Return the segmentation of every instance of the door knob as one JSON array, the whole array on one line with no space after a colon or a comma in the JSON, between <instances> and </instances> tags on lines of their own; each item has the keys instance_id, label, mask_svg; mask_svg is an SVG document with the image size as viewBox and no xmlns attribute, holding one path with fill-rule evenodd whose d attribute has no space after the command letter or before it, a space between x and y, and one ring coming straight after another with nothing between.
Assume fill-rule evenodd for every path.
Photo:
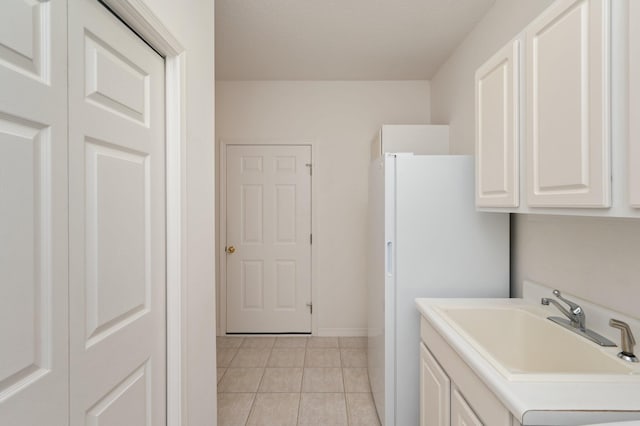
<instances>
[{"instance_id":1,"label":"door knob","mask_svg":"<svg viewBox=\"0 0 640 426\"><path fill-rule=\"evenodd\" d=\"M225 249L226 253L231 254L233 254L236 250L234 246L230 246Z\"/></svg>"}]
</instances>

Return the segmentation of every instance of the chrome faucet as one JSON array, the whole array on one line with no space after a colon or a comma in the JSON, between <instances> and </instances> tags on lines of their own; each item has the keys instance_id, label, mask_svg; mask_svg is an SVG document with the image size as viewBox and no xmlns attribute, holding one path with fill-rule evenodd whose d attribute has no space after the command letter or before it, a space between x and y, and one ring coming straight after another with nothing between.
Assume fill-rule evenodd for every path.
<instances>
[{"instance_id":1,"label":"chrome faucet","mask_svg":"<svg viewBox=\"0 0 640 426\"><path fill-rule=\"evenodd\" d=\"M575 303L565 298L561 294L557 289L552 291L556 297L567 304L569 309L566 308L555 299L545 298L541 298L541 305L547 305L552 304L558 308L568 319L552 316L548 317L549 320L587 339L596 343L601 346L616 347L615 343L595 332L586 328L586 316L582 307Z\"/></svg>"},{"instance_id":2,"label":"chrome faucet","mask_svg":"<svg viewBox=\"0 0 640 426\"><path fill-rule=\"evenodd\" d=\"M547 298L542 298L541 301L542 305L549 305L550 302L554 305L569 319L572 326L584 331L586 326L586 316L581 306L565 298L561 294L557 289L552 291L556 297L564 302L569 306L569 311L556 300Z\"/></svg>"}]
</instances>

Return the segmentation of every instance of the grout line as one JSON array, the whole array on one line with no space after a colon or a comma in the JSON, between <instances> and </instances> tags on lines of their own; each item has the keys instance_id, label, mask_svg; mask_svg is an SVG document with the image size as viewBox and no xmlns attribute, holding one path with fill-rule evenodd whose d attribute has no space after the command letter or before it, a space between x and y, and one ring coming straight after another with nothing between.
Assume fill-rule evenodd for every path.
<instances>
[{"instance_id":1,"label":"grout line","mask_svg":"<svg viewBox=\"0 0 640 426\"><path fill-rule=\"evenodd\" d=\"M245 426L247 425L255 408L256 404L257 396L261 385L266 371L266 365L268 362L268 360L271 355L272 349L271 349L268 356L267 357L267 362L266 360L265 365L262 369L263 371L253 396L253 399L251 407L245 423Z\"/></svg>"},{"instance_id":2,"label":"grout line","mask_svg":"<svg viewBox=\"0 0 640 426\"><path fill-rule=\"evenodd\" d=\"M257 398L257 393L254 393L252 403L248 414L245 422L245 426L247 425L255 407L255 403Z\"/></svg>"}]
</instances>

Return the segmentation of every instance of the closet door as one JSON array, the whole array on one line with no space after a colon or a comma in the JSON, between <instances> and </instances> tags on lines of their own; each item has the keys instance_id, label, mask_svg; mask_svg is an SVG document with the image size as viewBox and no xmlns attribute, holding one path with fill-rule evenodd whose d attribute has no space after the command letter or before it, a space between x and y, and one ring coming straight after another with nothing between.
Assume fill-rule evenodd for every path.
<instances>
[{"instance_id":1,"label":"closet door","mask_svg":"<svg viewBox=\"0 0 640 426\"><path fill-rule=\"evenodd\" d=\"M1 0L0 5L0 328L0 424L21 426L66 425L68 421L68 310L67 201L66 0Z\"/></svg>"},{"instance_id":2,"label":"closet door","mask_svg":"<svg viewBox=\"0 0 640 426\"><path fill-rule=\"evenodd\" d=\"M165 281L164 60L96 0L69 0L69 85L70 277L70 425L162 425L166 423L165 344Z\"/></svg>"}]
</instances>

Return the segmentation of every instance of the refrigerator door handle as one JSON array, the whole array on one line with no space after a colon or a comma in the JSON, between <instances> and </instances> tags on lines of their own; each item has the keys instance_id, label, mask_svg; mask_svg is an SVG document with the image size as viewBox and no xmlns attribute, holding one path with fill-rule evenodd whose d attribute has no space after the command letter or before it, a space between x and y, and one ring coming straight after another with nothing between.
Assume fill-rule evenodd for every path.
<instances>
[{"instance_id":1,"label":"refrigerator door handle","mask_svg":"<svg viewBox=\"0 0 640 426\"><path fill-rule=\"evenodd\" d=\"M386 271L388 276L392 276L393 272L393 245L392 241L388 241L386 244Z\"/></svg>"}]
</instances>

